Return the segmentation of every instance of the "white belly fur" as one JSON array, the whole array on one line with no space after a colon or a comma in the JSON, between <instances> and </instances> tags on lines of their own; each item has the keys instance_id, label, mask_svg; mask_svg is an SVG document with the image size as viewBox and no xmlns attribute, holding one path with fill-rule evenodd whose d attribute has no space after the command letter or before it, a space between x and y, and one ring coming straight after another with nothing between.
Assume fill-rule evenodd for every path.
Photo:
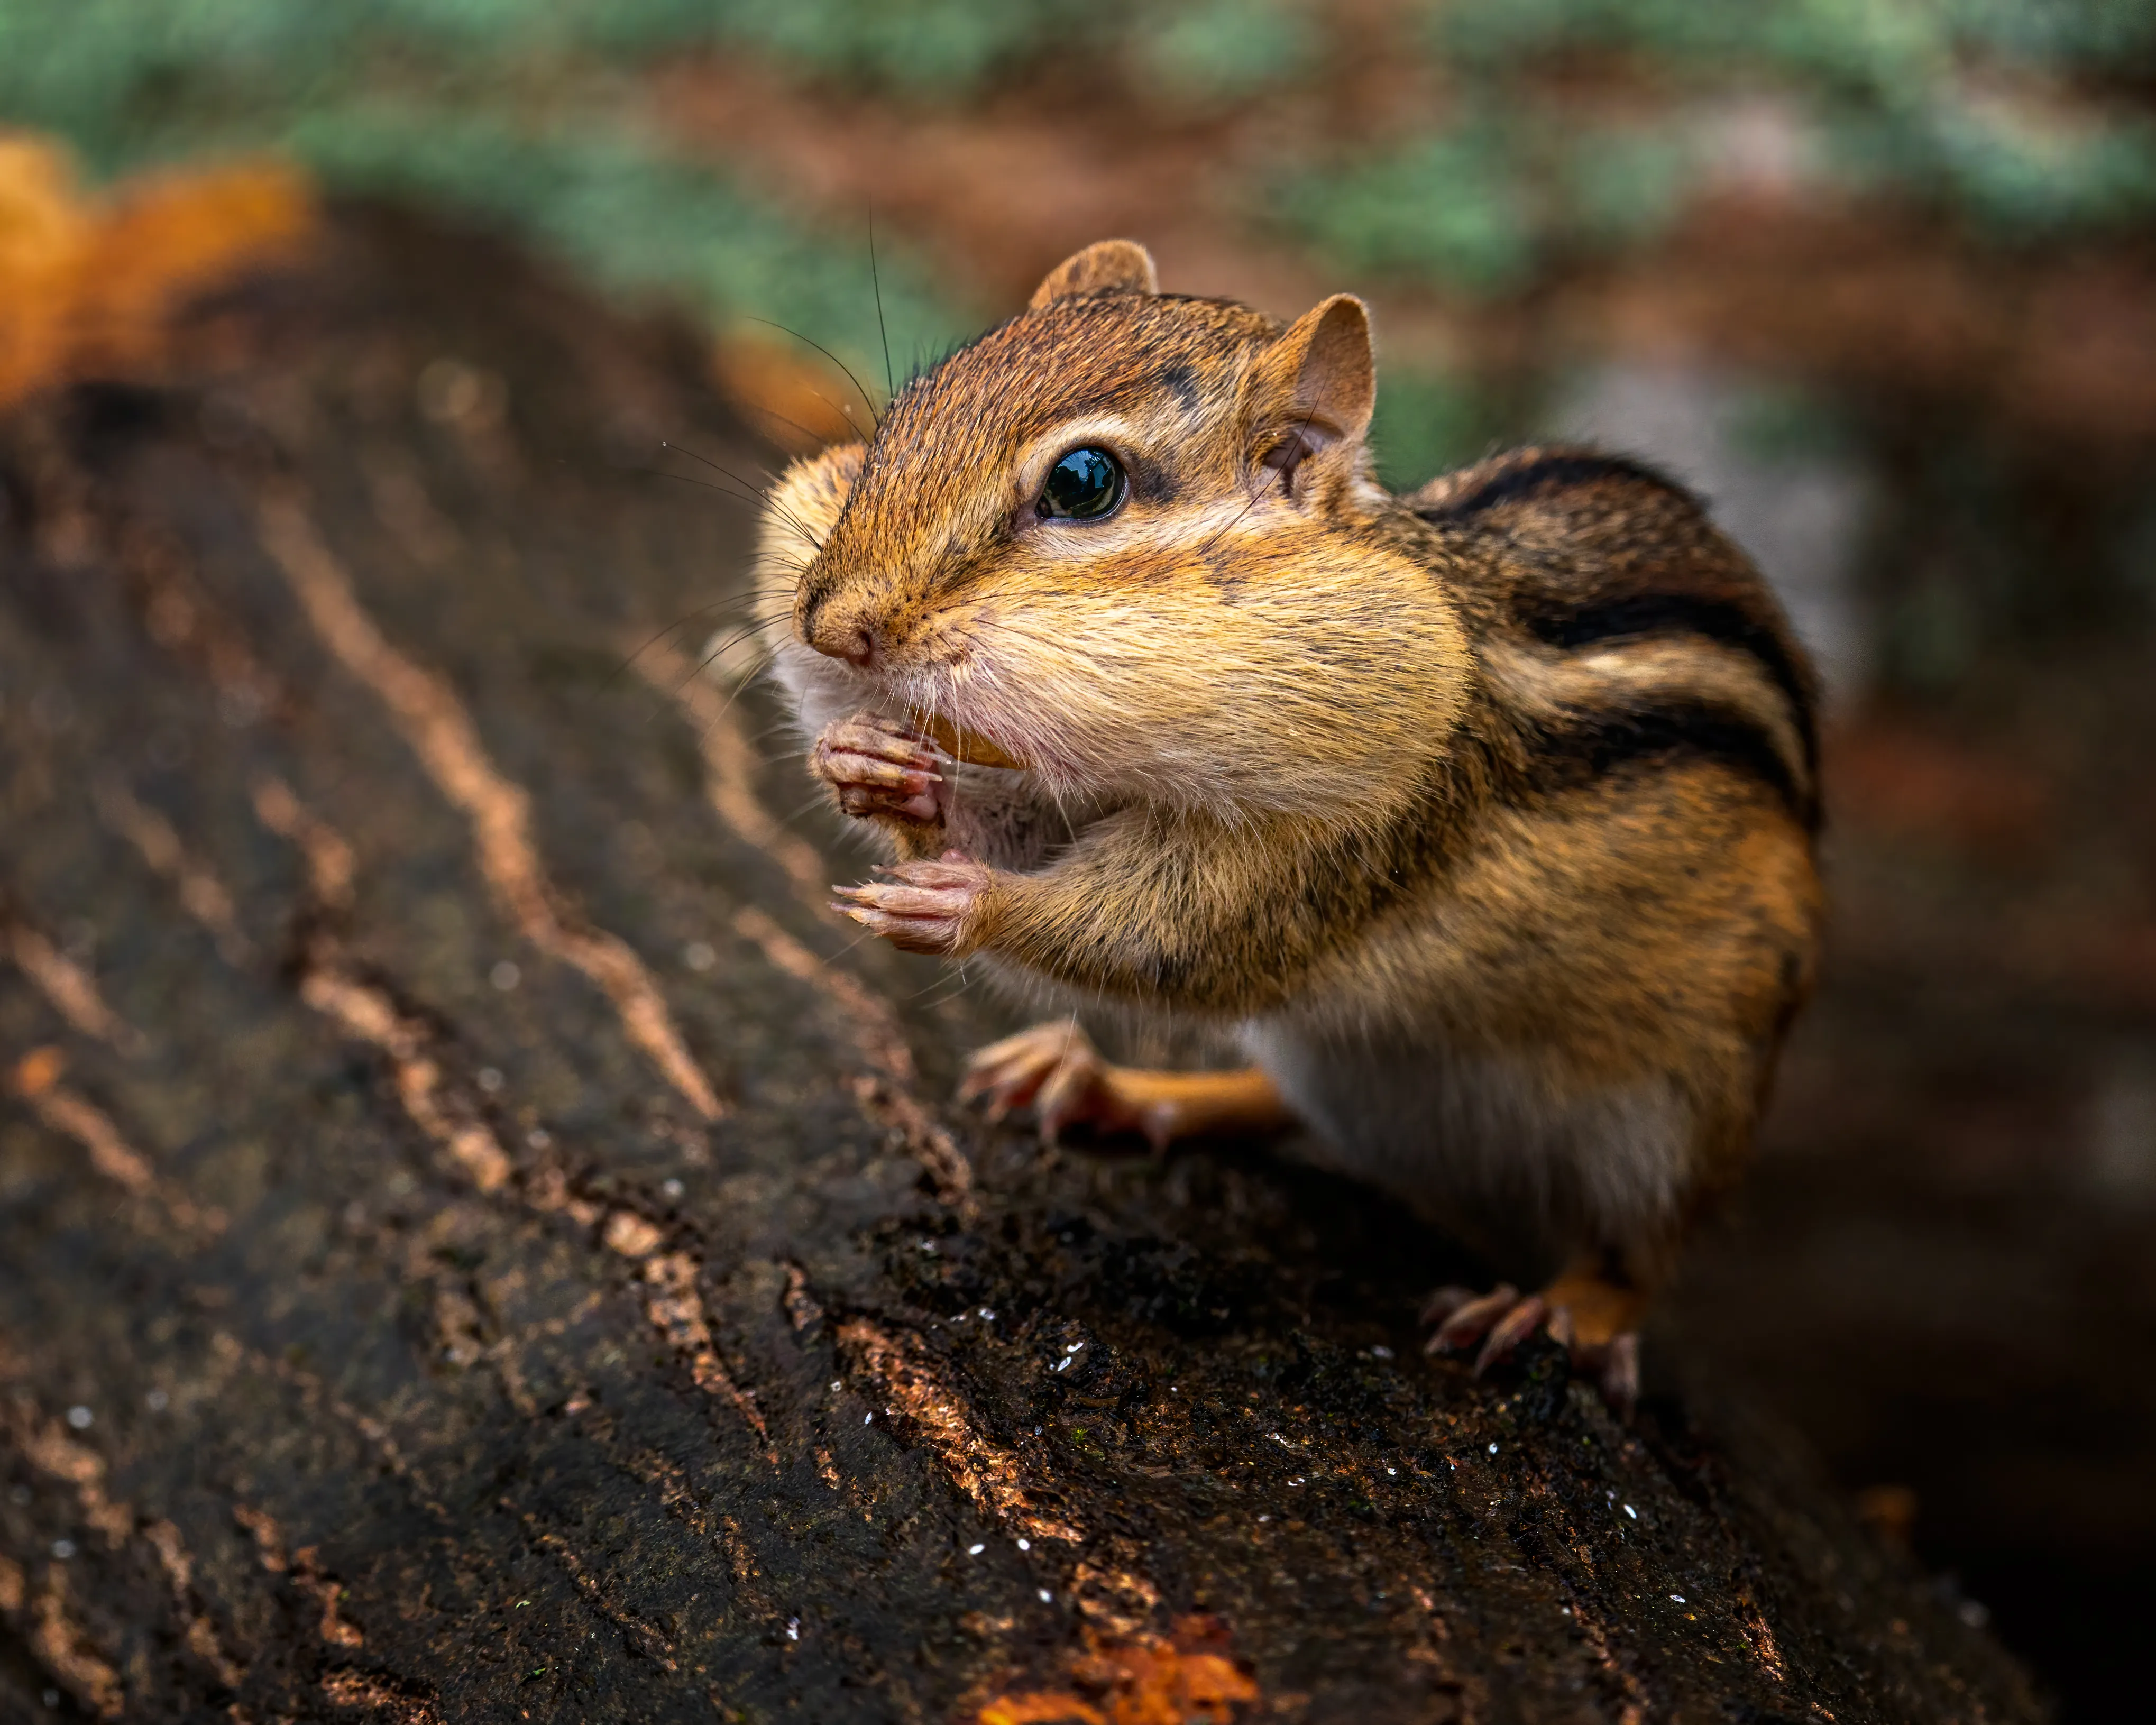
<instances>
[{"instance_id":1,"label":"white belly fur","mask_svg":"<svg viewBox=\"0 0 2156 1725\"><path fill-rule=\"evenodd\" d=\"M1539 1065L1530 1057L1465 1055L1430 1042L1366 1040L1278 1016L1245 1024L1240 1040L1318 1140L1306 1153L1311 1161L1387 1189L1490 1252L1548 1262L1573 1249L1654 1229L1674 1216L1688 1149L1690 1109L1672 1085L1649 1083L1617 1089L1584 1090L1563 1083L1554 1062Z\"/></svg>"}]
</instances>

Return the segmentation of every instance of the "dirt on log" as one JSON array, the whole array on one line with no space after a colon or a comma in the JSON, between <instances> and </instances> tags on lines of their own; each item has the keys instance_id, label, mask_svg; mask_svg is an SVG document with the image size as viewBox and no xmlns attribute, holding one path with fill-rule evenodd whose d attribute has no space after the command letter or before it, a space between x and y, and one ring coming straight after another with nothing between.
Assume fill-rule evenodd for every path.
<instances>
[{"instance_id":1,"label":"dirt on log","mask_svg":"<svg viewBox=\"0 0 2156 1725\"><path fill-rule=\"evenodd\" d=\"M0 1711L10 1718L963 1721L984 1725L1225 1721L2021 1721L2044 1716L2018 1669L1770 1433L1659 1400L1620 1424L1546 1346L1496 1382L1419 1353L1416 1306L1457 1259L1383 1199L1248 1146L1152 1160L1045 1152L946 1109L957 1055L1006 1021L928 965L851 944L821 902L861 861L834 852L768 707L692 677L694 644L737 614L748 516L725 497L768 458L701 384L706 356L680 329L624 321L501 248L374 210L331 220L310 263L197 306L151 382L80 382L13 410L0 434Z\"/></svg>"}]
</instances>

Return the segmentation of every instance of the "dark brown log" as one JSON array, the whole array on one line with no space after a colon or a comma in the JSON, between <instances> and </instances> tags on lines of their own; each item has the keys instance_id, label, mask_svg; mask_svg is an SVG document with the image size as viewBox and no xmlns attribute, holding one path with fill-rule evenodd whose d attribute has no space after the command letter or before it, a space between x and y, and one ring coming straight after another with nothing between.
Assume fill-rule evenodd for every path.
<instances>
[{"instance_id":1,"label":"dark brown log","mask_svg":"<svg viewBox=\"0 0 2156 1725\"><path fill-rule=\"evenodd\" d=\"M2009 1721L2042 1717L2020 1673L1768 1433L1659 1400L1620 1425L1545 1347L1491 1383L1418 1352L1417 1301L1458 1262L1383 1200L1247 1147L1149 1161L1044 1153L944 1110L957 1053L1005 1021L926 965L850 945L819 901L859 862L823 859L799 766L762 739L775 715L688 680L695 649L743 578L745 511L644 467L733 483L659 446L673 438L747 479L761 456L701 388L687 336L619 321L495 248L374 213L339 218L316 265L204 309L163 383L86 386L14 413L0 445L0 1707L9 1717L1104 1721Z\"/></svg>"}]
</instances>

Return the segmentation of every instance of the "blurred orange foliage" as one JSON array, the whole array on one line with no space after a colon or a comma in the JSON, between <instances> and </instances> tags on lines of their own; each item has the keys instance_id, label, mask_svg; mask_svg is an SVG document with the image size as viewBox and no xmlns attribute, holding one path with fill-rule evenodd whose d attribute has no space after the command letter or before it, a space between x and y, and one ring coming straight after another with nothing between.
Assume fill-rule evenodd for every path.
<instances>
[{"instance_id":1,"label":"blurred orange foliage","mask_svg":"<svg viewBox=\"0 0 2156 1725\"><path fill-rule=\"evenodd\" d=\"M83 193L64 151L47 141L24 134L0 134L0 408L40 389L85 377L124 377L156 371L176 314L192 298L250 268L294 250L315 224L314 203L305 181L295 169L269 162L145 177L105 197Z\"/></svg>"}]
</instances>

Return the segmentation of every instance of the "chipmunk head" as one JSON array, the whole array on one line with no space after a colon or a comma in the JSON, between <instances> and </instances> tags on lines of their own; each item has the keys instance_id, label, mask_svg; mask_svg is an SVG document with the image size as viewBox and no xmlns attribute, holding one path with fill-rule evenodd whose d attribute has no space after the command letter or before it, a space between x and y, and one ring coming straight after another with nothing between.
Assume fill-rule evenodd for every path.
<instances>
[{"instance_id":1,"label":"chipmunk head","mask_svg":"<svg viewBox=\"0 0 2156 1725\"><path fill-rule=\"evenodd\" d=\"M1364 441L1375 393L1368 318L1359 300L1336 295L1287 327L1235 303L1160 295L1148 254L1126 240L1082 250L1050 275L1024 311L906 384L870 444L802 465L774 495L766 542L798 534L793 622L798 643L825 658L817 674L854 680L864 702L941 721L1042 774L1052 788L1229 807L1297 808L1365 800L1399 771L1397 686L1402 661L1428 663L1439 683L1460 684L1466 649L1450 610L1427 573L1383 547L1369 524L1391 501L1374 480Z\"/></svg>"}]
</instances>

